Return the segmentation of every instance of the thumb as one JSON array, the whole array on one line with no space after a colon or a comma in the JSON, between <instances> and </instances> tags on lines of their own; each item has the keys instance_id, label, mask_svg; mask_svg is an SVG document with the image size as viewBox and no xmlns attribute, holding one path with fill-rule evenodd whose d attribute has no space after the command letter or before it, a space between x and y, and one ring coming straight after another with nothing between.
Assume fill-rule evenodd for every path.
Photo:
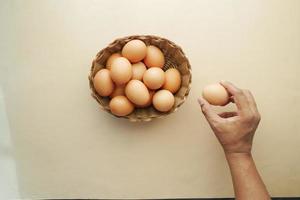
<instances>
[{"instance_id":1,"label":"thumb","mask_svg":"<svg viewBox=\"0 0 300 200\"><path fill-rule=\"evenodd\" d=\"M198 99L198 103L200 104L202 112L209 123L211 124L215 122L217 122L221 120L221 117L214 111L213 110L211 106L204 98L200 97Z\"/></svg>"}]
</instances>

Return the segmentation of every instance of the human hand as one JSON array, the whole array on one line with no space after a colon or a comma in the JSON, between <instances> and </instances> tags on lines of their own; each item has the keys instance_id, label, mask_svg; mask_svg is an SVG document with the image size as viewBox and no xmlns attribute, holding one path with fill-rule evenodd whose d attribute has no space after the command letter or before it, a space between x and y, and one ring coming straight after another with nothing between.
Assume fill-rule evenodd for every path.
<instances>
[{"instance_id":1,"label":"human hand","mask_svg":"<svg viewBox=\"0 0 300 200\"><path fill-rule=\"evenodd\" d=\"M243 90L238 88L229 82L221 82L229 94L232 102L236 104L238 110L234 112L229 112L217 113L213 110L211 105L207 101L201 97L198 100L204 115L223 148L225 153L251 153L252 143L254 134L258 125L260 121L260 115L257 108L254 98L249 90Z\"/></svg>"}]
</instances>

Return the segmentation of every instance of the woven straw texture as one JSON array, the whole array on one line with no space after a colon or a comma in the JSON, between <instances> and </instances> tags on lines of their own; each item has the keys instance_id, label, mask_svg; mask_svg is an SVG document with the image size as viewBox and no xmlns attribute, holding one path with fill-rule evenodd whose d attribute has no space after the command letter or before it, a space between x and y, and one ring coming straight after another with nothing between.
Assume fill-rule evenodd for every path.
<instances>
[{"instance_id":1,"label":"woven straw texture","mask_svg":"<svg viewBox=\"0 0 300 200\"><path fill-rule=\"evenodd\" d=\"M188 95L190 90L192 77L191 72L191 67L189 62L187 58L181 48L174 43L166 39L157 36L147 35L135 35L131 36L117 39L99 52L96 56L92 63L89 78L89 85L92 92L92 97L96 99L102 109L112 114L109 108L109 98L98 95L94 87L93 82L93 78L100 69L105 68L106 61L110 55L116 52L120 52L125 44L131 40L138 39L144 41L146 45L152 45L156 46L161 49L165 57L165 64L162 70L166 70L169 68L175 68L179 70L181 74L181 87L175 95L175 103L172 109L168 112L160 112L156 110L151 106L147 108L136 108L132 114L120 118L126 118L133 122L142 121L150 121L155 118L163 117L169 114L174 112L183 104L186 99Z\"/></svg>"}]
</instances>

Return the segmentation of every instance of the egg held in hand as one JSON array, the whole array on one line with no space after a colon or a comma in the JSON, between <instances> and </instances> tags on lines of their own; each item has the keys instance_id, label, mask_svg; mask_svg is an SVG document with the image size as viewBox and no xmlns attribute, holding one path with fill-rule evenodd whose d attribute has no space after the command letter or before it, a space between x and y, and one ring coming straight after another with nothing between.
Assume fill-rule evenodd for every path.
<instances>
[{"instance_id":1,"label":"egg held in hand","mask_svg":"<svg viewBox=\"0 0 300 200\"><path fill-rule=\"evenodd\" d=\"M215 83L207 86L203 89L202 95L205 100L207 100L210 104L215 105L221 106L226 105L229 101L229 95L225 88L220 84L219 83Z\"/></svg>"},{"instance_id":2,"label":"egg held in hand","mask_svg":"<svg viewBox=\"0 0 300 200\"><path fill-rule=\"evenodd\" d=\"M110 100L109 106L110 110L114 115L119 116L124 116L128 115L133 112L134 108L134 105L126 98L128 97L122 96L116 96Z\"/></svg>"},{"instance_id":3,"label":"egg held in hand","mask_svg":"<svg viewBox=\"0 0 300 200\"><path fill-rule=\"evenodd\" d=\"M174 107L175 99L173 95L170 91L166 90L160 90L154 94L153 98L153 102L152 102L154 107L159 111L163 112L167 112L172 109L173 105Z\"/></svg>"},{"instance_id":4,"label":"egg held in hand","mask_svg":"<svg viewBox=\"0 0 300 200\"><path fill-rule=\"evenodd\" d=\"M93 84L96 91L99 95L104 97L107 96L108 96L113 92L114 88L114 84L112 80L110 75L110 71L106 69L100 69L96 74L93 79Z\"/></svg>"},{"instance_id":5,"label":"egg held in hand","mask_svg":"<svg viewBox=\"0 0 300 200\"><path fill-rule=\"evenodd\" d=\"M132 75L132 68L131 64L126 58L122 57L117 57L112 63L110 71L111 72L110 74L112 79L116 84L121 85L126 83L131 79Z\"/></svg>"}]
</instances>

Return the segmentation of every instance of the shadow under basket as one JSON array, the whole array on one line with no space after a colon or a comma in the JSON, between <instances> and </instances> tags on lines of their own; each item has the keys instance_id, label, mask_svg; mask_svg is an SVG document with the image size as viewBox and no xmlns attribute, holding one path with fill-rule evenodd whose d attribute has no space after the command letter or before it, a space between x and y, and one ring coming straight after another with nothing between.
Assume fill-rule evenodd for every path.
<instances>
[{"instance_id":1,"label":"shadow under basket","mask_svg":"<svg viewBox=\"0 0 300 200\"><path fill-rule=\"evenodd\" d=\"M165 57L165 64L163 68L164 71L170 68L175 68L180 71L181 77L181 86L177 93L174 94L175 99L175 103L171 110L167 112L159 112L152 106L145 108L137 108L129 115L123 117L113 116L120 118L126 118L133 122L140 121L150 121L155 118L160 118L170 114L174 112L183 104L187 97L189 93L191 85L191 67L189 62L187 58L181 48L174 43L166 39L157 36L147 35L136 35L117 39L99 52L96 57L93 61L89 77L89 85L92 92L92 97L96 99L102 109L109 113L113 115L109 108L109 104L110 98L106 97L102 97L98 95L94 87L93 83L93 79L96 73L101 69L105 68L106 61L111 54L121 51L124 45L128 42L134 39L138 39L143 41L147 45L153 45L159 48L163 53Z\"/></svg>"}]
</instances>

